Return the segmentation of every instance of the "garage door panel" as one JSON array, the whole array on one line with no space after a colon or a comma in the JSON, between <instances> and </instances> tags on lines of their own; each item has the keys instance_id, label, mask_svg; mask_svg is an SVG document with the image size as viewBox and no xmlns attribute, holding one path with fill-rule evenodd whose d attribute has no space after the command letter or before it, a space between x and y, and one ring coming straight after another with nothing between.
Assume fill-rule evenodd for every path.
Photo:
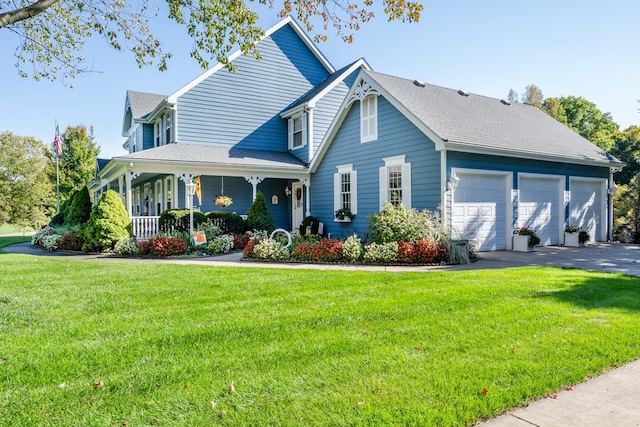
<instances>
[{"instance_id":1,"label":"garage door panel","mask_svg":"<svg viewBox=\"0 0 640 427\"><path fill-rule=\"evenodd\" d=\"M456 173L459 180L454 196L452 214L452 225L458 237L475 241L479 250L483 251L501 249L506 249L506 181L504 175L490 175L470 173Z\"/></svg>"},{"instance_id":2,"label":"garage door panel","mask_svg":"<svg viewBox=\"0 0 640 427\"><path fill-rule=\"evenodd\" d=\"M603 181L571 179L570 184L571 196L569 220L570 224L580 226L584 230L588 232L592 241L597 241L602 240L602 233L604 225L603 210L604 197L603 190Z\"/></svg>"},{"instance_id":3,"label":"garage door panel","mask_svg":"<svg viewBox=\"0 0 640 427\"><path fill-rule=\"evenodd\" d=\"M541 241L540 245L554 245L559 244L561 210L560 201L560 179L555 177L530 177L522 176L519 181L519 191L518 226L522 227L526 226L532 228L538 235Z\"/></svg>"}]
</instances>

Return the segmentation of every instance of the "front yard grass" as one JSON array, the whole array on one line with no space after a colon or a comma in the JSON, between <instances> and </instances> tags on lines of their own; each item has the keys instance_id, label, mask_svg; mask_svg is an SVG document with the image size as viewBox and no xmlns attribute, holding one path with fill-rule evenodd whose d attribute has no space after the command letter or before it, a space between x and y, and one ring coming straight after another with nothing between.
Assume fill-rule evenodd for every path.
<instances>
[{"instance_id":1,"label":"front yard grass","mask_svg":"<svg viewBox=\"0 0 640 427\"><path fill-rule=\"evenodd\" d=\"M141 425L185 426L234 425L279 426L320 425L469 425L637 358L640 354L640 279L617 274L545 268L416 273L389 273L241 268L77 260L0 253L0 417L6 425L136 426Z\"/></svg>"}]
</instances>

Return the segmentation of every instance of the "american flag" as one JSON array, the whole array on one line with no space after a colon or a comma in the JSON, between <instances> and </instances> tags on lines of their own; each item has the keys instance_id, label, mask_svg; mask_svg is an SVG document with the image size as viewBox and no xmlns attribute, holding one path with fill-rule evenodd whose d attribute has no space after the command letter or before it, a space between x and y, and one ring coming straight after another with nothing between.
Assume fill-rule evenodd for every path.
<instances>
[{"instance_id":1,"label":"american flag","mask_svg":"<svg viewBox=\"0 0 640 427\"><path fill-rule=\"evenodd\" d=\"M57 124L56 125L56 130L53 144L56 150L57 157L60 158L62 154L63 149L62 146L62 141L59 134L59 128Z\"/></svg>"}]
</instances>

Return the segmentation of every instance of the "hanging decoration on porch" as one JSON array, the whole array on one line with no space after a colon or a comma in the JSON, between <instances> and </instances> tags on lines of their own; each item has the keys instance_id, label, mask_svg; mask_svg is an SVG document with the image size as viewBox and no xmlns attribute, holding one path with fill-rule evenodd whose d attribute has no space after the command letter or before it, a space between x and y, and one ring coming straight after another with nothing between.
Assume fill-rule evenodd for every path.
<instances>
[{"instance_id":1,"label":"hanging decoration on porch","mask_svg":"<svg viewBox=\"0 0 640 427\"><path fill-rule=\"evenodd\" d=\"M215 196L214 202L217 206L222 207L226 207L230 206L233 202L231 197L224 195L224 177L221 177L221 194Z\"/></svg>"},{"instance_id":2,"label":"hanging decoration on porch","mask_svg":"<svg viewBox=\"0 0 640 427\"><path fill-rule=\"evenodd\" d=\"M192 179L195 185L195 194L198 200L198 205L201 205L201 180L200 176L198 176Z\"/></svg>"}]
</instances>

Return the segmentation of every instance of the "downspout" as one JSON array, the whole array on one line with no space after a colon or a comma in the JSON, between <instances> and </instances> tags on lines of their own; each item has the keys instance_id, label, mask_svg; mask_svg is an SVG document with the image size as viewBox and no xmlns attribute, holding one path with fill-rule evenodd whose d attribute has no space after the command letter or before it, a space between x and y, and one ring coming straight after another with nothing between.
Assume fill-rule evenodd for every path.
<instances>
[{"instance_id":1,"label":"downspout","mask_svg":"<svg viewBox=\"0 0 640 427\"><path fill-rule=\"evenodd\" d=\"M170 142L177 143L178 141L178 121L177 106L177 102L171 106L172 114L172 119L173 121L172 132L173 133L172 138L173 140Z\"/></svg>"},{"instance_id":2,"label":"downspout","mask_svg":"<svg viewBox=\"0 0 640 427\"><path fill-rule=\"evenodd\" d=\"M614 169L610 167L608 187L607 191L608 195L608 205L607 214L608 220L607 241L612 242L613 240L613 198L615 191L615 184L613 178Z\"/></svg>"},{"instance_id":3,"label":"downspout","mask_svg":"<svg viewBox=\"0 0 640 427\"><path fill-rule=\"evenodd\" d=\"M308 159L307 163L310 163L314 155L314 146L313 123L313 112L314 106L308 106L307 111L308 111L307 124L307 133L308 155Z\"/></svg>"},{"instance_id":4,"label":"downspout","mask_svg":"<svg viewBox=\"0 0 640 427\"><path fill-rule=\"evenodd\" d=\"M450 220L449 215L447 201L448 194L447 181L447 160L446 149L442 149L441 154L441 187L441 205L442 209L441 213L444 225L446 226Z\"/></svg>"}]
</instances>

